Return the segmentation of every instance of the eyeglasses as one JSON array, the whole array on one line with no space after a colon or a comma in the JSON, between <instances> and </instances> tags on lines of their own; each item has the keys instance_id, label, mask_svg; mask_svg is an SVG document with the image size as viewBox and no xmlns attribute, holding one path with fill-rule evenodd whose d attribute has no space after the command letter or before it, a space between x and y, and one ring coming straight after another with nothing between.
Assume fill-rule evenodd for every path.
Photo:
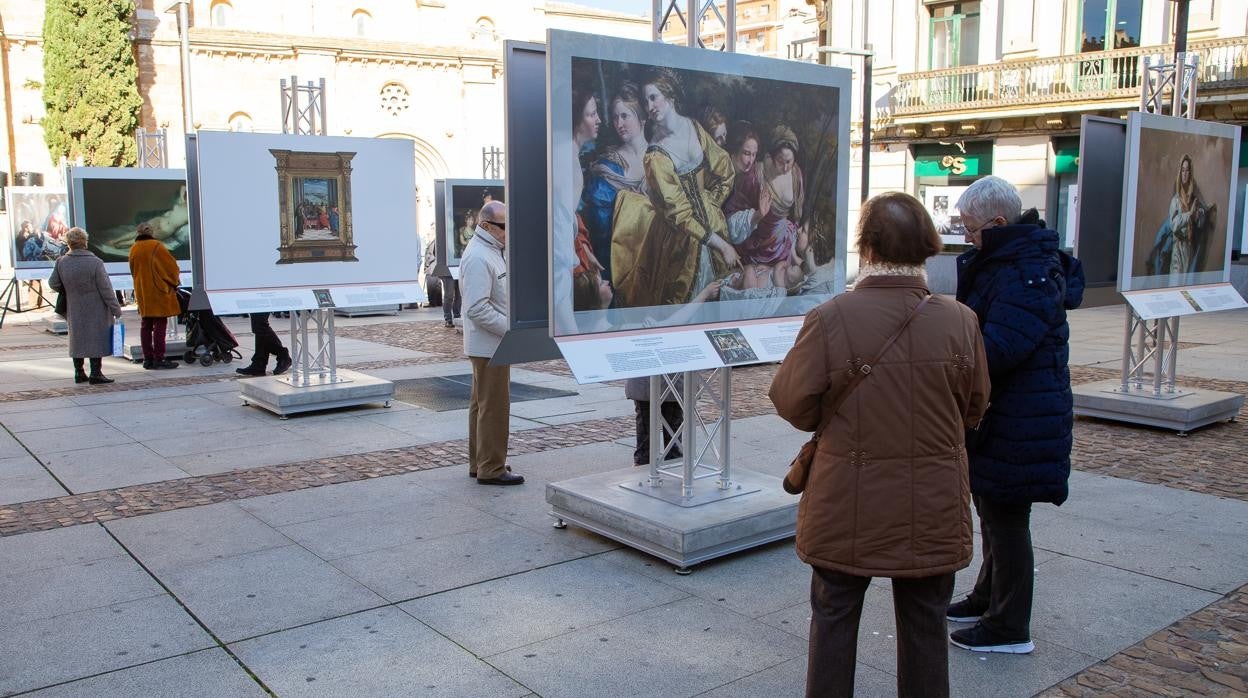
<instances>
[{"instance_id":1,"label":"eyeglasses","mask_svg":"<svg viewBox=\"0 0 1248 698\"><path fill-rule=\"evenodd\" d=\"M484 221L499 228L499 229L506 230L506 223L504 222L488 221Z\"/></svg>"},{"instance_id":2,"label":"eyeglasses","mask_svg":"<svg viewBox=\"0 0 1248 698\"><path fill-rule=\"evenodd\" d=\"M967 235L975 235L980 233L984 230L991 227L995 227L997 218L993 218L978 227L973 229L969 227L965 228Z\"/></svg>"}]
</instances>

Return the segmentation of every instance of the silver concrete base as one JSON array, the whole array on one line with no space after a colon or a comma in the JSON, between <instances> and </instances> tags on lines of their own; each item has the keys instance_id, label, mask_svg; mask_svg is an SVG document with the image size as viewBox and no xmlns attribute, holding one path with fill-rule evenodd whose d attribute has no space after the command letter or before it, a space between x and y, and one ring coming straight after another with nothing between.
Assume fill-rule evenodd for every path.
<instances>
[{"instance_id":1,"label":"silver concrete base","mask_svg":"<svg viewBox=\"0 0 1248 698\"><path fill-rule=\"evenodd\" d=\"M647 469L631 467L547 484L546 500L552 507L551 515L560 521L574 524L684 568L715 558L793 536L795 532L798 498L783 492L780 478L743 469L734 469L733 486L748 494L712 499L696 506L682 506L634 490L648 475ZM711 479L697 482L695 491L717 487ZM679 486L674 481L664 486Z\"/></svg>"},{"instance_id":2,"label":"silver concrete base","mask_svg":"<svg viewBox=\"0 0 1248 698\"><path fill-rule=\"evenodd\" d=\"M397 315L401 309L399 304L387 305L363 306L345 308L334 308L334 314L340 316L352 317L382 315Z\"/></svg>"},{"instance_id":3,"label":"silver concrete base","mask_svg":"<svg viewBox=\"0 0 1248 698\"><path fill-rule=\"evenodd\" d=\"M165 358L171 358L178 361L182 360L187 347L185 339L166 339ZM140 362L144 360L141 343L127 340L124 345L124 357L134 362Z\"/></svg>"},{"instance_id":4,"label":"silver concrete base","mask_svg":"<svg viewBox=\"0 0 1248 698\"><path fill-rule=\"evenodd\" d=\"M1176 430L1181 434L1217 422L1235 419L1246 397L1233 393L1177 387L1175 394L1152 397L1151 385L1142 391L1122 393L1120 380L1109 380L1074 386L1074 414Z\"/></svg>"},{"instance_id":5,"label":"silver concrete base","mask_svg":"<svg viewBox=\"0 0 1248 698\"><path fill-rule=\"evenodd\" d=\"M306 386L293 386L281 377L268 376L238 380L240 396L245 405L256 405L283 417L298 413L334 409L365 404L382 403L389 408L394 392L394 384L390 381L347 370L340 369L336 372L341 380L335 383Z\"/></svg>"},{"instance_id":6,"label":"silver concrete base","mask_svg":"<svg viewBox=\"0 0 1248 698\"><path fill-rule=\"evenodd\" d=\"M49 315L41 321L46 332L58 335L64 335L68 333L67 321L62 317L58 315Z\"/></svg>"}]
</instances>

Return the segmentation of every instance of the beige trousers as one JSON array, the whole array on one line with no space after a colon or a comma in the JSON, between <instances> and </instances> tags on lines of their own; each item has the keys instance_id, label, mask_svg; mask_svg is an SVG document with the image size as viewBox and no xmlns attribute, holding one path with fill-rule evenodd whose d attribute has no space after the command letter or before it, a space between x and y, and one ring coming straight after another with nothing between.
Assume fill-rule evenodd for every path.
<instances>
[{"instance_id":1,"label":"beige trousers","mask_svg":"<svg viewBox=\"0 0 1248 698\"><path fill-rule=\"evenodd\" d=\"M488 357L470 357L473 378L469 411L469 474L481 479L493 479L506 473L506 459L508 446L510 401L509 394L510 366L490 367Z\"/></svg>"}]
</instances>

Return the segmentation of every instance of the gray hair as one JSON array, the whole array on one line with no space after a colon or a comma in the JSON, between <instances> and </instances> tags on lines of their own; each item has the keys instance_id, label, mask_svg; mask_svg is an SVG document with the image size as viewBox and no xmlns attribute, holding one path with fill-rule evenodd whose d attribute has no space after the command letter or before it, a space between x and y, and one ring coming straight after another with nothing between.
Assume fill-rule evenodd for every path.
<instances>
[{"instance_id":1,"label":"gray hair","mask_svg":"<svg viewBox=\"0 0 1248 698\"><path fill-rule=\"evenodd\" d=\"M481 208L478 222L484 221L495 222L499 222L499 219L504 219L506 215L506 209L504 204L499 201L490 201Z\"/></svg>"},{"instance_id":2,"label":"gray hair","mask_svg":"<svg viewBox=\"0 0 1248 698\"><path fill-rule=\"evenodd\" d=\"M1020 216L1022 209L1021 199L1016 188L1006 180L996 176L987 176L976 181L958 198L957 207L962 216L969 217L978 222L985 223L1001 216L1009 224L1016 222Z\"/></svg>"},{"instance_id":3,"label":"gray hair","mask_svg":"<svg viewBox=\"0 0 1248 698\"><path fill-rule=\"evenodd\" d=\"M65 234L66 241L70 249L86 249L88 241L88 234L82 227L73 227Z\"/></svg>"}]
</instances>

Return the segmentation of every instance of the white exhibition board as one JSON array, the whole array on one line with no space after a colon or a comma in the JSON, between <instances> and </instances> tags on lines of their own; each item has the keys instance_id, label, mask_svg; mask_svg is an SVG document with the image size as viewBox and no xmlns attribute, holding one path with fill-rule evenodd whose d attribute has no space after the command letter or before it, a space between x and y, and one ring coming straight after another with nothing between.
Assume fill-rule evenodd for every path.
<instances>
[{"instance_id":1,"label":"white exhibition board","mask_svg":"<svg viewBox=\"0 0 1248 698\"><path fill-rule=\"evenodd\" d=\"M779 320L767 319L720 325L703 325L678 329L662 328L625 333L608 333L556 339L559 348L578 382L583 384L654 375L660 373L675 373L783 360L794 344L804 321L801 317Z\"/></svg>"},{"instance_id":2,"label":"white exhibition board","mask_svg":"<svg viewBox=\"0 0 1248 698\"><path fill-rule=\"evenodd\" d=\"M1248 303L1230 283L1171 289L1149 290L1126 292L1121 294L1143 321L1195 314L1205 312L1240 309L1248 307Z\"/></svg>"},{"instance_id":3,"label":"white exhibition board","mask_svg":"<svg viewBox=\"0 0 1248 698\"><path fill-rule=\"evenodd\" d=\"M198 217L202 244L202 286L217 314L321 308L314 290L328 290L336 307L419 302L426 299L419 275L423 254L417 228L413 142L402 139L379 139L199 131L197 138ZM300 158L307 162L331 160L341 163L335 174L298 163Z\"/></svg>"}]
</instances>

